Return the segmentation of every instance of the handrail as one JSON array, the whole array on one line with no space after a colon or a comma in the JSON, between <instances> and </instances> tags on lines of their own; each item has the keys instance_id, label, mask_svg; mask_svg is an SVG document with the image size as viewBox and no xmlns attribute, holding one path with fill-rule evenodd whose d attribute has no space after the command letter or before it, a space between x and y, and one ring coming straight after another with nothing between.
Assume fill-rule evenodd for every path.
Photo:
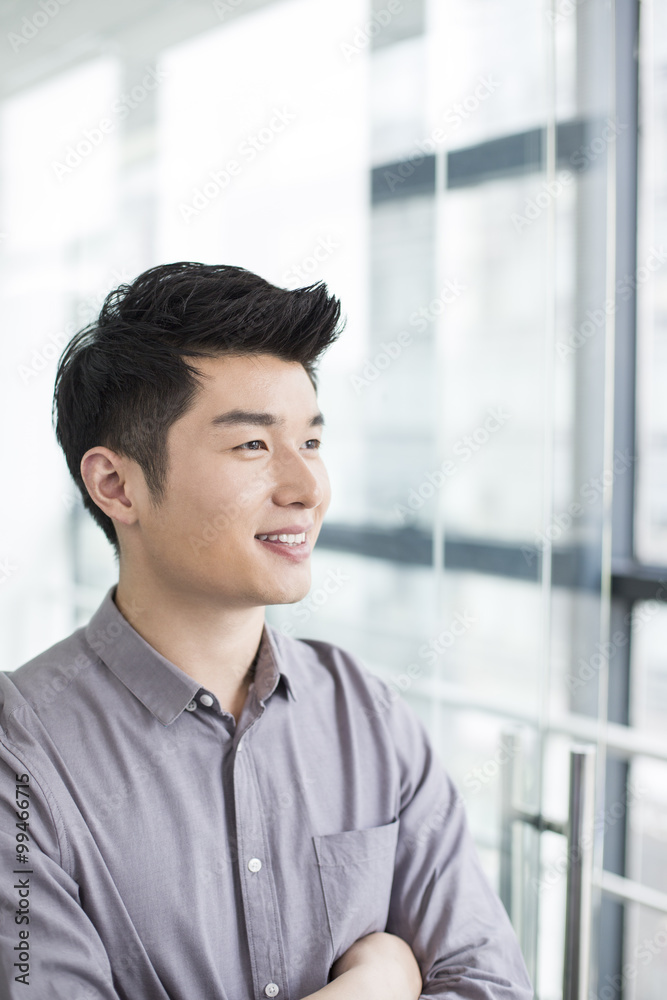
<instances>
[{"instance_id":1,"label":"handrail","mask_svg":"<svg viewBox=\"0 0 667 1000\"><path fill-rule=\"evenodd\" d=\"M595 810L595 747L579 745L570 749L570 780L568 838L568 854L565 943L563 986L563 1000L584 1000L588 996L592 911L593 830Z\"/></svg>"},{"instance_id":2,"label":"handrail","mask_svg":"<svg viewBox=\"0 0 667 1000\"><path fill-rule=\"evenodd\" d=\"M660 912L667 913L667 894L651 888L628 878L603 870L599 876L593 878L593 884L598 887L606 894L623 901L635 902Z\"/></svg>"},{"instance_id":3,"label":"handrail","mask_svg":"<svg viewBox=\"0 0 667 1000\"><path fill-rule=\"evenodd\" d=\"M539 833L547 831L568 836L565 945L563 969L563 1000L585 1000L588 989L592 916L593 833L595 809L595 769L596 749L594 745L573 745L570 750L570 774L569 811L567 823L559 822L515 804L518 781L515 761L519 758L520 736L516 728L503 732L503 743L511 742L513 751L505 765L501 780L501 837L499 895L515 926L522 927L522 914L513 912L514 882L514 823L533 826Z\"/></svg>"},{"instance_id":4,"label":"handrail","mask_svg":"<svg viewBox=\"0 0 667 1000\"><path fill-rule=\"evenodd\" d=\"M618 723L607 723L601 730L598 718L569 713L549 716L546 732L569 736L576 740L594 743L602 736L606 749L623 758L642 756L667 762L667 739L652 733L646 733ZM413 680L407 692L426 696L430 699L439 698L442 704L480 712L539 729L540 721L537 713L521 712L510 706L497 705L491 698L462 688L458 685L435 678ZM391 677L387 673L378 671L379 676L390 683Z\"/></svg>"}]
</instances>

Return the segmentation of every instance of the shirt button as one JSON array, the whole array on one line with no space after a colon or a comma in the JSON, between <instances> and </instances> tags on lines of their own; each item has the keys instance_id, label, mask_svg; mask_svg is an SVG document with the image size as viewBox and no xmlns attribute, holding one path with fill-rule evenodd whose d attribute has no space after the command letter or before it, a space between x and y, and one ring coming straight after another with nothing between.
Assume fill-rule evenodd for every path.
<instances>
[{"instance_id":1,"label":"shirt button","mask_svg":"<svg viewBox=\"0 0 667 1000\"><path fill-rule=\"evenodd\" d=\"M275 997L279 992L279 988L277 984L272 982L267 984L264 991L267 996L271 997Z\"/></svg>"},{"instance_id":2,"label":"shirt button","mask_svg":"<svg viewBox=\"0 0 667 1000\"><path fill-rule=\"evenodd\" d=\"M200 697L200 703L206 707L211 707L213 704L213 699L210 695L206 694L202 694Z\"/></svg>"},{"instance_id":3,"label":"shirt button","mask_svg":"<svg viewBox=\"0 0 667 1000\"><path fill-rule=\"evenodd\" d=\"M262 863L260 859L256 858L251 858L248 863L248 867L250 871L255 872L259 871L262 867ZM274 995L273 993L269 995Z\"/></svg>"},{"instance_id":4,"label":"shirt button","mask_svg":"<svg viewBox=\"0 0 667 1000\"><path fill-rule=\"evenodd\" d=\"M185 706L187 710L191 712L196 710L197 706L196 701L192 700Z\"/></svg>"}]
</instances>

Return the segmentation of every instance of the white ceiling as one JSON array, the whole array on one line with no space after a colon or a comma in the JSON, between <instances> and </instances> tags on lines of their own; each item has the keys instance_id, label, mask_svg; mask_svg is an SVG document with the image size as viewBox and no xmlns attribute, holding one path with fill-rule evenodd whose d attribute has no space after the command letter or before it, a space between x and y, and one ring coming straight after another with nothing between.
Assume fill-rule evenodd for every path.
<instances>
[{"instance_id":1,"label":"white ceiling","mask_svg":"<svg viewBox=\"0 0 667 1000\"><path fill-rule=\"evenodd\" d=\"M48 10L60 9L24 44L11 41L11 35L20 35L25 26L24 17L31 21L36 13L38 26L44 19L44 9L37 0L0 0L0 97L11 95L71 66L101 54L115 54L131 65L138 63L146 65L165 47L211 29L262 6L272 0L231 0L221 18L211 0L86 0L68 0L62 7L58 0L43 0Z\"/></svg>"}]
</instances>

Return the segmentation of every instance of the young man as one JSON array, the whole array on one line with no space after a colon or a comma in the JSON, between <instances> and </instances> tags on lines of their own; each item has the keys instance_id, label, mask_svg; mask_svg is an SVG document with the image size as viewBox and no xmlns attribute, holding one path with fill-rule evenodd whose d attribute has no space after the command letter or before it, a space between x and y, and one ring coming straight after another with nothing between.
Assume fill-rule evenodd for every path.
<instances>
[{"instance_id":1,"label":"young man","mask_svg":"<svg viewBox=\"0 0 667 1000\"><path fill-rule=\"evenodd\" d=\"M331 643L291 638L265 622L265 605L299 602L309 592L311 554L331 497L321 450L324 419L317 406L315 363L339 334L340 305L322 283L293 291L277 288L243 268L179 263L153 268L108 296L97 322L74 337L59 361L55 391L56 435L87 508L117 551L120 575L89 623L12 673L1 674L0 806L2 854L0 984L2 998L134 1000L303 1000L451 998L529 1000L532 992L519 947L504 909L480 869L461 802L415 713L351 654Z\"/></svg>"}]
</instances>

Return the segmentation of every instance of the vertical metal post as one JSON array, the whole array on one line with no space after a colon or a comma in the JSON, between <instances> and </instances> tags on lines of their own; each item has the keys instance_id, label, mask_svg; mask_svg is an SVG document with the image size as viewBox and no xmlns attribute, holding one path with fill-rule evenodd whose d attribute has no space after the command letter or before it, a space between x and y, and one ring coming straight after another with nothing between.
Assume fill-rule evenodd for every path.
<instances>
[{"instance_id":1,"label":"vertical metal post","mask_svg":"<svg viewBox=\"0 0 667 1000\"><path fill-rule=\"evenodd\" d=\"M570 781L568 839L568 860L563 1000L587 1000L590 962L592 895L593 834L595 803L595 770L596 748L591 745L580 745L572 748L570 755Z\"/></svg>"},{"instance_id":2,"label":"vertical metal post","mask_svg":"<svg viewBox=\"0 0 667 1000\"><path fill-rule=\"evenodd\" d=\"M516 764L521 748L520 730L514 728L503 729L501 737L501 744L508 749L509 756L501 770L501 835L499 877L499 894L510 919L514 920L517 915L512 913L513 901L513 844L515 812L515 800L517 781L517 768Z\"/></svg>"}]
</instances>

